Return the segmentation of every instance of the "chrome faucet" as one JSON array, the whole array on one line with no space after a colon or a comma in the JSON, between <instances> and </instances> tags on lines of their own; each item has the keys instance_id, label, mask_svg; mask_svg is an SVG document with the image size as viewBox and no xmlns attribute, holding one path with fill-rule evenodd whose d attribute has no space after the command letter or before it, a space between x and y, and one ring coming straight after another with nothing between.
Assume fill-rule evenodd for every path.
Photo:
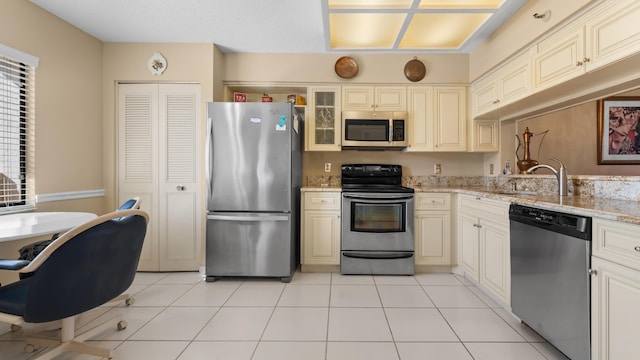
<instances>
[{"instance_id":1,"label":"chrome faucet","mask_svg":"<svg viewBox=\"0 0 640 360\"><path fill-rule=\"evenodd\" d=\"M567 169L558 159L551 157L547 157L550 159L559 163L560 166L557 171L556 169L549 165L543 164L537 165L532 167L527 170L527 173L530 174L537 169L541 168L545 168L553 172L557 178L559 190L559 196L568 196L568 188Z\"/></svg>"}]
</instances>

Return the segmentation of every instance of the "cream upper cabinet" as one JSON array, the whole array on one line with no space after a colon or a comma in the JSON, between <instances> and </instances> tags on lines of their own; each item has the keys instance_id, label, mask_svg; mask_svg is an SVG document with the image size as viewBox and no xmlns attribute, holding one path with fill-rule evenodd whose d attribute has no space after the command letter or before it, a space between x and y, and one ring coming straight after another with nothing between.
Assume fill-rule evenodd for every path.
<instances>
[{"instance_id":1,"label":"cream upper cabinet","mask_svg":"<svg viewBox=\"0 0 640 360\"><path fill-rule=\"evenodd\" d=\"M306 135L305 148L306 151L341 151L341 92L339 86L324 86L322 87L309 87L307 92L308 102L308 109L307 118L305 122L306 129L305 130Z\"/></svg>"},{"instance_id":2,"label":"cream upper cabinet","mask_svg":"<svg viewBox=\"0 0 640 360\"><path fill-rule=\"evenodd\" d=\"M640 312L638 304L640 304L640 240L638 236L640 226L636 225L597 218L593 218L593 242L591 302L592 359L607 360L629 360L638 358L637 341L640 336L640 329L637 325L640 321Z\"/></svg>"},{"instance_id":3,"label":"cream upper cabinet","mask_svg":"<svg viewBox=\"0 0 640 360\"><path fill-rule=\"evenodd\" d=\"M583 74L640 52L640 30L637 23L640 18L640 3L635 0L622 0L602 2L585 14L547 38L537 43L537 53L534 58L534 86L538 91L561 83Z\"/></svg>"},{"instance_id":4,"label":"cream upper cabinet","mask_svg":"<svg viewBox=\"0 0 640 360\"><path fill-rule=\"evenodd\" d=\"M585 73L584 59L585 55L584 40L585 36L584 31L584 26L580 24L572 24L536 44L536 53L533 60L534 82L534 86L537 91L554 86L576 77Z\"/></svg>"},{"instance_id":5,"label":"cream upper cabinet","mask_svg":"<svg viewBox=\"0 0 640 360\"><path fill-rule=\"evenodd\" d=\"M481 79L473 83L471 90L472 112L472 117L497 109L500 103L498 92L498 83L497 78L498 74L496 72L492 72Z\"/></svg>"},{"instance_id":6,"label":"cream upper cabinet","mask_svg":"<svg viewBox=\"0 0 640 360\"><path fill-rule=\"evenodd\" d=\"M337 191L335 192L324 191L322 192L303 192L301 212L302 219L301 226L301 262L303 266L308 265L340 265L340 237L341 193Z\"/></svg>"},{"instance_id":7,"label":"cream upper cabinet","mask_svg":"<svg viewBox=\"0 0 640 360\"><path fill-rule=\"evenodd\" d=\"M532 74L531 70L532 66L530 52L526 51L517 56L500 66L472 85L471 91L472 113L473 117L494 110L518 100L522 99L530 94L532 90Z\"/></svg>"},{"instance_id":8,"label":"cream upper cabinet","mask_svg":"<svg viewBox=\"0 0 640 360\"><path fill-rule=\"evenodd\" d=\"M410 86L407 88L408 100L408 112L409 122L408 126L409 144L407 151L433 151L434 139L434 133L435 127L433 117L434 102L433 99L433 88L428 86Z\"/></svg>"},{"instance_id":9,"label":"cream upper cabinet","mask_svg":"<svg viewBox=\"0 0 640 360\"><path fill-rule=\"evenodd\" d=\"M499 151L499 134L500 128L498 120L472 120L471 137L471 152L495 152Z\"/></svg>"},{"instance_id":10,"label":"cream upper cabinet","mask_svg":"<svg viewBox=\"0 0 640 360\"><path fill-rule=\"evenodd\" d=\"M588 20L586 24L586 55L583 59L587 72L612 63L623 58L640 52L640 27L638 23L640 19L640 2L636 0L618 0L603 2Z\"/></svg>"},{"instance_id":11,"label":"cream upper cabinet","mask_svg":"<svg viewBox=\"0 0 640 360\"><path fill-rule=\"evenodd\" d=\"M342 86L342 106L343 110L354 111L406 111L406 87L402 86Z\"/></svg>"},{"instance_id":12,"label":"cream upper cabinet","mask_svg":"<svg viewBox=\"0 0 640 360\"><path fill-rule=\"evenodd\" d=\"M459 250L459 263L464 271L466 276L476 282L504 306L509 306L511 290L510 257L510 231L508 213L509 203L501 201L462 194L458 194L458 201L457 234Z\"/></svg>"},{"instance_id":13,"label":"cream upper cabinet","mask_svg":"<svg viewBox=\"0 0 640 360\"><path fill-rule=\"evenodd\" d=\"M434 123L435 127L434 132L434 151L466 151L466 130L467 116L466 87L434 87L433 93L434 99Z\"/></svg>"},{"instance_id":14,"label":"cream upper cabinet","mask_svg":"<svg viewBox=\"0 0 640 360\"><path fill-rule=\"evenodd\" d=\"M415 193L415 225L414 229L415 237L415 265L452 265L450 238L451 230L450 198L452 196L448 193Z\"/></svg>"},{"instance_id":15,"label":"cream upper cabinet","mask_svg":"<svg viewBox=\"0 0 640 360\"><path fill-rule=\"evenodd\" d=\"M617 0L615 1L594 1L575 16L546 34L539 40L518 52L514 57L508 59L474 82L471 88L471 105L472 119L482 115L508 118L512 114L528 108L534 110L539 106L553 104L555 100L542 96L532 103L529 99L522 102L523 106L504 107L526 98L530 95L555 87L606 66L611 66L614 76L621 67L630 65L618 61L634 56L640 55L640 26L636 25L640 17L640 3L636 0ZM610 87L611 81L622 81L627 78L615 79L593 75L593 90ZM507 111L495 112L503 107Z\"/></svg>"},{"instance_id":16,"label":"cream upper cabinet","mask_svg":"<svg viewBox=\"0 0 640 360\"><path fill-rule=\"evenodd\" d=\"M408 86L407 91L409 99L408 103L409 121L409 146L406 151L434 151L453 152L466 150L466 126L467 116L466 87L446 87Z\"/></svg>"}]
</instances>

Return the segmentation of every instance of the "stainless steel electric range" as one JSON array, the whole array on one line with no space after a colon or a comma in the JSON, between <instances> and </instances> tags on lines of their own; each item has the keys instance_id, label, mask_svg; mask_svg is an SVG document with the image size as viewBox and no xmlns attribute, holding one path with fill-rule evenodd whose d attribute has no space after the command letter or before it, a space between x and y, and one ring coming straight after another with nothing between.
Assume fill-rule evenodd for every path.
<instances>
[{"instance_id":1,"label":"stainless steel electric range","mask_svg":"<svg viewBox=\"0 0 640 360\"><path fill-rule=\"evenodd\" d=\"M345 164L341 166L342 186L341 263L341 274L414 275L414 189L402 186L402 165L364 164Z\"/></svg>"}]
</instances>

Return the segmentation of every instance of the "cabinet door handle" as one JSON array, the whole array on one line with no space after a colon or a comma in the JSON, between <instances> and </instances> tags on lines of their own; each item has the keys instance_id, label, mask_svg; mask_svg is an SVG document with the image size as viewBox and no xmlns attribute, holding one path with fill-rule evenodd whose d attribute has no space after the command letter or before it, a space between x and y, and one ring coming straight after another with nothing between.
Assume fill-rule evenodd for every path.
<instances>
[{"instance_id":1,"label":"cabinet door handle","mask_svg":"<svg viewBox=\"0 0 640 360\"><path fill-rule=\"evenodd\" d=\"M586 63L590 61L590 58L589 57L585 57L583 60L584 63Z\"/></svg>"},{"instance_id":2,"label":"cabinet door handle","mask_svg":"<svg viewBox=\"0 0 640 360\"><path fill-rule=\"evenodd\" d=\"M635 246L634 249L635 251L640 252L640 246Z\"/></svg>"},{"instance_id":3,"label":"cabinet door handle","mask_svg":"<svg viewBox=\"0 0 640 360\"><path fill-rule=\"evenodd\" d=\"M576 66L582 66L583 64L583 62L579 61L577 61Z\"/></svg>"},{"instance_id":4,"label":"cabinet door handle","mask_svg":"<svg viewBox=\"0 0 640 360\"><path fill-rule=\"evenodd\" d=\"M593 276L597 275L597 270L595 269L589 269L588 272L589 275L595 275Z\"/></svg>"},{"instance_id":5,"label":"cabinet door handle","mask_svg":"<svg viewBox=\"0 0 640 360\"><path fill-rule=\"evenodd\" d=\"M177 191L184 191L186 187L183 185L177 185L176 187Z\"/></svg>"}]
</instances>

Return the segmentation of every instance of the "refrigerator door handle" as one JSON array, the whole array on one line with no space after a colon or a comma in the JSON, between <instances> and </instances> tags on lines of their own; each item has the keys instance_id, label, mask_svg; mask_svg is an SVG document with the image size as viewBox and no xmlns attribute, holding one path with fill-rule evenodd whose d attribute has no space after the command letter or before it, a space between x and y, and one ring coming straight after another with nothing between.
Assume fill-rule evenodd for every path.
<instances>
[{"instance_id":1,"label":"refrigerator door handle","mask_svg":"<svg viewBox=\"0 0 640 360\"><path fill-rule=\"evenodd\" d=\"M214 220L237 221L285 221L289 220L289 217L284 215L259 216L235 215L207 215L207 220Z\"/></svg>"},{"instance_id":2,"label":"refrigerator door handle","mask_svg":"<svg viewBox=\"0 0 640 360\"><path fill-rule=\"evenodd\" d=\"M207 127L205 149L206 149L205 154L205 175L208 193L207 196L209 198L211 197L213 192L212 179L212 171L213 167L211 163L213 156L212 151L213 153L212 146L212 118L207 118Z\"/></svg>"}]
</instances>

